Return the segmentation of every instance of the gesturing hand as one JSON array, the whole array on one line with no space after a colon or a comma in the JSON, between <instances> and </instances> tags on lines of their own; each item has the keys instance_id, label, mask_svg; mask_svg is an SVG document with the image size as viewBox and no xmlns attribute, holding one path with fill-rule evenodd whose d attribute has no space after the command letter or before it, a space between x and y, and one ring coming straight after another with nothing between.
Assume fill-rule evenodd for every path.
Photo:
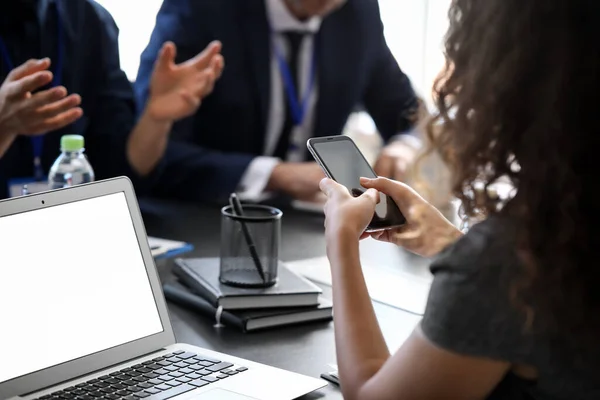
<instances>
[{"instance_id":1,"label":"gesturing hand","mask_svg":"<svg viewBox=\"0 0 600 400\"><path fill-rule=\"evenodd\" d=\"M50 59L30 60L11 71L8 75L0 88L0 134L7 135L36 135L59 129L70 124L82 116L83 112L79 107L81 100L79 95L73 94L67 97L67 90L62 86L34 93L35 90L46 85L52 81L53 75L48 69L50 65Z\"/></svg>"},{"instance_id":2,"label":"gesturing hand","mask_svg":"<svg viewBox=\"0 0 600 400\"><path fill-rule=\"evenodd\" d=\"M152 118L160 121L171 122L194 114L200 105L203 98L212 92L215 82L221 75L224 65L224 60L220 54L221 46L220 42L213 42L202 52L193 58L180 64L175 64L176 48L172 42L167 42L163 46L156 61L150 84L150 94L147 106L147 110Z\"/></svg>"}]
</instances>

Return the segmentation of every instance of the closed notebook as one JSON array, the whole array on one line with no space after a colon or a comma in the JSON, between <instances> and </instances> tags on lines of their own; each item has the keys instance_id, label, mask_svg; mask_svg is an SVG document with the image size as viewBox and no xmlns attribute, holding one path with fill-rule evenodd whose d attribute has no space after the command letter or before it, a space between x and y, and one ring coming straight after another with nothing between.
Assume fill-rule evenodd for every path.
<instances>
[{"instance_id":1,"label":"closed notebook","mask_svg":"<svg viewBox=\"0 0 600 400\"><path fill-rule=\"evenodd\" d=\"M176 259L173 271L178 278L195 293L201 296L216 308L221 307L225 310L252 309L309 306L319 306L319 297L322 292L320 288L311 282L288 269L284 264L280 263L278 271L278 282L272 287L261 289L238 288L222 284L219 280L220 258L192 258L190 259Z\"/></svg>"},{"instance_id":2,"label":"closed notebook","mask_svg":"<svg viewBox=\"0 0 600 400\"><path fill-rule=\"evenodd\" d=\"M153 237L148 237L148 242L153 256L155 260L167 258L172 258L193 250L193 246L189 243L164 239Z\"/></svg>"},{"instance_id":3,"label":"closed notebook","mask_svg":"<svg viewBox=\"0 0 600 400\"><path fill-rule=\"evenodd\" d=\"M264 329L294 325L304 323L320 321L327 321L332 319L332 303L321 297L319 306L252 310L223 311L219 314L216 308L201 297L192 293L185 287L181 285L165 284L163 288L165 297L170 301L190 309L215 320L216 324L237 328L245 332L250 332Z\"/></svg>"}]
</instances>

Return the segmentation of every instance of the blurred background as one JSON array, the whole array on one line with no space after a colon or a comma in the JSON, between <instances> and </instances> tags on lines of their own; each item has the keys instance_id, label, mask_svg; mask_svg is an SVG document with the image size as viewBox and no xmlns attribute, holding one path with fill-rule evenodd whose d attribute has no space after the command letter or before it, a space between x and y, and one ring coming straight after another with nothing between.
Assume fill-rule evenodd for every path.
<instances>
[{"instance_id":1,"label":"blurred background","mask_svg":"<svg viewBox=\"0 0 600 400\"><path fill-rule=\"evenodd\" d=\"M402 69L409 77L415 89L428 105L429 109L433 110L431 90L434 81L444 64L443 47L443 38L448 26L447 13L452 0L378 0L387 43ZM155 18L163 0L95 0L111 13L120 29L119 42L122 68L127 74L131 81L135 81L140 61L140 55L147 44L155 24ZM383 142L371 117L366 112L358 112L351 115L344 130L344 134L352 137L371 164L375 162L383 146ZM447 170L435 156L431 156L423 165L430 171L423 174L430 182L436 193L423 194L440 208L447 203L448 188L442 183L447 181ZM303 202L297 202L300 208L304 207ZM449 210L447 215L453 215L455 211ZM143 1L144 7L138 6ZM307 204L308 209L314 207ZM409 178L408 183L414 184Z\"/></svg>"},{"instance_id":2,"label":"blurred background","mask_svg":"<svg viewBox=\"0 0 600 400\"><path fill-rule=\"evenodd\" d=\"M441 49L441 43L447 27L447 13L451 0L379 0L381 15L384 24L386 38L389 46L404 71L411 79L416 89L431 107L430 90L434 79L443 65L443 57ZM139 64L139 56L146 46L155 23L155 18L163 0L96 0L112 14L120 29L120 50L122 67L132 81L136 78ZM143 2L144 7L138 6Z\"/></svg>"}]
</instances>

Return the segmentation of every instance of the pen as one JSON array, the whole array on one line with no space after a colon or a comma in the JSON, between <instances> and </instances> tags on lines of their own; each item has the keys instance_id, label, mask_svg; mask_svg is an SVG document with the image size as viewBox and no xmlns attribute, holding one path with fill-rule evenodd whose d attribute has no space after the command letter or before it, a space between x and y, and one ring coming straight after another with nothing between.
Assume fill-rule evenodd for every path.
<instances>
[{"instance_id":1,"label":"pen","mask_svg":"<svg viewBox=\"0 0 600 400\"><path fill-rule=\"evenodd\" d=\"M255 266L263 282L266 283L266 279L260 259L256 250L256 247L247 226L244 221L240 219L241 228L247 245ZM230 204L233 214L241 218L243 218L244 215L242 206L236 194L232 193L229 199Z\"/></svg>"}]
</instances>

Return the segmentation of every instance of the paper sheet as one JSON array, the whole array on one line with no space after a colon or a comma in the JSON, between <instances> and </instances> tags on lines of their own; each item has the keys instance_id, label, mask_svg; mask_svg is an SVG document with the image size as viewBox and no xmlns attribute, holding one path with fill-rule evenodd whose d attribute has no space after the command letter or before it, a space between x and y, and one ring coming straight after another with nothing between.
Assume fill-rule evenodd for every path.
<instances>
[{"instance_id":1,"label":"paper sheet","mask_svg":"<svg viewBox=\"0 0 600 400\"><path fill-rule=\"evenodd\" d=\"M363 273L371 299L418 315L423 315L432 280L431 273L420 276L389 267L371 265L367 262L362 262ZM320 258L309 259L285 263L289 268L301 275L311 280L322 284L331 285L331 276L329 262L325 256Z\"/></svg>"},{"instance_id":2,"label":"paper sheet","mask_svg":"<svg viewBox=\"0 0 600 400\"><path fill-rule=\"evenodd\" d=\"M164 239L153 237L148 237L148 240L151 251L153 257L157 257L167 253L173 250L179 249L187 245L187 242L176 241Z\"/></svg>"},{"instance_id":3,"label":"paper sheet","mask_svg":"<svg viewBox=\"0 0 600 400\"><path fill-rule=\"evenodd\" d=\"M307 201L294 200L291 205L295 209L301 211L309 212L323 215L323 209L324 205L323 203L319 203Z\"/></svg>"}]
</instances>

